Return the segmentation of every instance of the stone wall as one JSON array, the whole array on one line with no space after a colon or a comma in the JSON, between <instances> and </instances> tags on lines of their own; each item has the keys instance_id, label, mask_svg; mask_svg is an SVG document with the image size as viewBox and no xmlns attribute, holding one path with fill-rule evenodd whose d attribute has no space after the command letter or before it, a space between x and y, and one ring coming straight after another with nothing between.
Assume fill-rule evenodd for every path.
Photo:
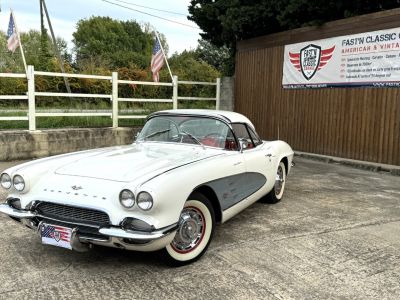
<instances>
[{"instance_id":1,"label":"stone wall","mask_svg":"<svg viewBox=\"0 0 400 300\"><path fill-rule=\"evenodd\" d=\"M221 89L220 108L221 110L232 111L234 110L234 77L225 77L221 78Z\"/></svg>"},{"instance_id":2,"label":"stone wall","mask_svg":"<svg viewBox=\"0 0 400 300\"><path fill-rule=\"evenodd\" d=\"M132 143L136 134L140 129L140 127L135 127L131 128L98 128L76 129L61 129L37 131L0 131L0 161L6 161L26 159L45 157L64 153L89 149L103 147L118 145L124 145Z\"/></svg>"}]
</instances>

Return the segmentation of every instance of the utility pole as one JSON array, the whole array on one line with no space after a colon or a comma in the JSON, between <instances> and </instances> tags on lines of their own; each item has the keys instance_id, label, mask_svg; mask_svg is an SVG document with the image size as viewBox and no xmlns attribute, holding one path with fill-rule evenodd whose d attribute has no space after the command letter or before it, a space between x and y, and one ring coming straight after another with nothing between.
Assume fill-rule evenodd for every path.
<instances>
[{"instance_id":1,"label":"utility pole","mask_svg":"<svg viewBox=\"0 0 400 300\"><path fill-rule=\"evenodd\" d=\"M64 65L63 64L63 60L60 53L52 26L48 12L45 2L45 0L40 0L40 7L42 24L43 26L43 10L44 10L48 23L50 31L55 52L59 61L62 73L65 73ZM64 82L68 93L71 93L69 82L67 77L64 77Z\"/></svg>"}]
</instances>

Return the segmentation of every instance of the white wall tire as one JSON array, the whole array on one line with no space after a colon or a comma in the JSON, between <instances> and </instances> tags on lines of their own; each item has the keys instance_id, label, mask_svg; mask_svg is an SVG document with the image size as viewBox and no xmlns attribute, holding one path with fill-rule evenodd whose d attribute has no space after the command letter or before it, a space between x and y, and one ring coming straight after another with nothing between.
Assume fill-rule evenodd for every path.
<instances>
[{"instance_id":1,"label":"white wall tire","mask_svg":"<svg viewBox=\"0 0 400 300\"><path fill-rule=\"evenodd\" d=\"M193 193L186 202L182 211L179 222L179 227L173 241L168 245L166 247L164 251L167 257L168 263L177 266L188 264L200 258L206 251L211 241L215 227L215 215L211 204L207 198L201 194L197 193Z\"/></svg>"},{"instance_id":2,"label":"white wall tire","mask_svg":"<svg viewBox=\"0 0 400 300\"><path fill-rule=\"evenodd\" d=\"M286 167L283 161L280 161L279 165L278 165L276 173L275 182L273 188L266 196L262 198L262 201L267 203L274 204L280 201L283 197L286 181Z\"/></svg>"}]
</instances>

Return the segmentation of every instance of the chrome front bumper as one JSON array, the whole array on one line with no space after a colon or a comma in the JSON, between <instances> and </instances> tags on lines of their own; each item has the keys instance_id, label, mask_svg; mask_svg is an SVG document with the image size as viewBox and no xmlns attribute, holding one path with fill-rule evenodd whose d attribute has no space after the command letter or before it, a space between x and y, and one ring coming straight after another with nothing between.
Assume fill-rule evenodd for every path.
<instances>
[{"instance_id":1,"label":"chrome front bumper","mask_svg":"<svg viewBox=\"0 0 400 300\"><path fill-rule=\"evenodd\" d=\"M106 237L113 238L126 239L136 241L145 242L149 242L163 238L167 236L176 231L178 224L173 224L161 229L149 232L135 231L126 230L120 227L101 227L98 229L98 233ZM40 218L46 218L42 216L30 211L16 209L12 207L7 203L2 203L4 204L0 204L0 212L20 221L29 227L35 230L35 227L26 222L27 219ZM81 241L88 242L90 243L91 241L98 242L98 239L84 236L80 237L78 236ZM70 226L73 228L78 226L71 224ZM57 220L57 221L66 223L65 221Z\"/></svg>"},{"instance_id":2,"label":"chrome front bumper","mask_svg":"<svg viewBox=\"0 0 400 300\"><path fill-rule=\"evenodd\" d=\"M0 204L0 213L2 213L8 215L8 216L20 219L27 218L33 218L37 216L33 213L28 211L23 210L19 210L14 208L10 206L6 203L2 203L4 204Z\"/></svg>"}]
</instances>

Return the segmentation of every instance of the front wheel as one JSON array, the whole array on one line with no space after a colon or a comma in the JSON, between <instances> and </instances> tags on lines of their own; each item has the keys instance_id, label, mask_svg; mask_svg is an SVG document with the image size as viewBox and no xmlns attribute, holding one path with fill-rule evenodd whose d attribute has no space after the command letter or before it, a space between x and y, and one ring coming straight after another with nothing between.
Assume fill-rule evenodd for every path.
<instances>
[{"instance_id":1,"label":"front wheel","mask_svg":"<svg viewBox=\"0 0 400 300\"><path fill-rule=\"evenodd\" d=\"M211 241L215 228L215 216L213 208L209 200L203 195L199 193L193 193L186 202L181 213L176 234L173 240L164 250L167 261L170 265L177 266L188 264L200 258L206 251Z\"/></svg>"},{"instance_id":2,"label":"front wheel","mask_svg":"<svg viewBox=\"0 0 400 300\"><path fill-rule=\"evenodd\" d=\"M274 204L280 201L283 197L284 189L285 189L286 177L286 169L285 164L281 161L278 166L276 173L275 181L273 189L265 196L262 200L267 203Z\"/></svg>"}]
</instances>

